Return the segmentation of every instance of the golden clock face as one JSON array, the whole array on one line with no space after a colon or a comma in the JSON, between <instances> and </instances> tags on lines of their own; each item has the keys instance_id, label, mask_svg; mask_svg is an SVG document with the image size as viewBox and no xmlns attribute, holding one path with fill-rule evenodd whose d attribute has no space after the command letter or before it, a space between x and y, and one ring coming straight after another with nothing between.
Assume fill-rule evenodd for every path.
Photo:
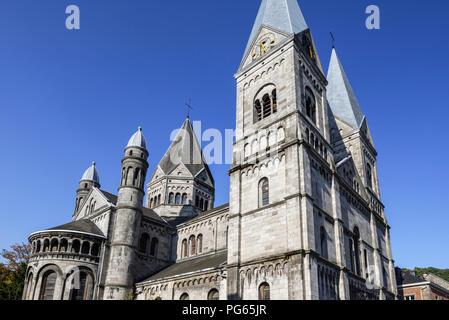
<instances>
[{"instance_id":1,"label":"golden clock face","mask_svg":"<svg viewBox=\"0 0 449 320\"><path fill-rule=\"evenodd\" d=\"M273 34L269 34L264 36L257 42L252 55L253 60L257 59L265 54L274 47L275 43L275 38Z\"/></svg>"}]
</instances>

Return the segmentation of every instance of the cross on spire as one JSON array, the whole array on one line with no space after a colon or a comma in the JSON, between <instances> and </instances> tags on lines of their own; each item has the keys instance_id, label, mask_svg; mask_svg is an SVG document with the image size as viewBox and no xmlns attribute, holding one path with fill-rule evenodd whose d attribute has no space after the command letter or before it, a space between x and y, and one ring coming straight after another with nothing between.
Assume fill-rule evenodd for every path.
<instances>
[{"instance_id":1,"label":"cross on spire","mask_svg":"<svg viewBox=\"0 0 449 320\"><path fill-rule=\"evenodd\" d=\"M185 103L185 104L187 107L187 118L189 118L190 112L192 109L193 111L193 107L191 105L191 100L190 98L188 103Z\"/></svg>"},{"instance_id":2,"label":"cross on spire","mask_svg":"<svg viewBox=\"0 0 449 320\"><path fill-rule=\"evenodd\" d=\"M335 48L335 39L332 32L330 32L330 33L332 40L332 48Z\"/></svg>"}]
</instances>

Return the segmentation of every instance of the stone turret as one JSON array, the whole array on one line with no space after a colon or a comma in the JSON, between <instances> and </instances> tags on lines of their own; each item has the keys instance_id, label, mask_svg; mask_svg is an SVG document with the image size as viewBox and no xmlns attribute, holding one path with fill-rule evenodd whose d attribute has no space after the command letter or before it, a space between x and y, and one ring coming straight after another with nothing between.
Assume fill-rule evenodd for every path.
<instances>
[{"instance_id":1,"label":"stone turret","mask_svg":"<svg viewBox=\"0 0 449 320\"><path fill-rule=\"evenodd\" d=\"M142 217L142 206L144 194L144 185L146 174L148 167L147 159L149 154L146 148L146 143L140 127L139 129L131 138L125 150L125 155L122 161L122 169L121 182L118 192L118 197L115 220L111 237L111 243L109 263L109 267L106 276L104 300L122 300L132 288L134 283L135 266L134 265L137 243L139 237L138 233Z\"/></svg>"},{"instance_id":2,"label":"stone turret","mask_svg":"<svg viewBox=\"0 0 449 320\"><path fill-rule=\"evenodd\" d=\"M91 166L85 171L80 181L79 185L79 189L77 190L75 207L74 214L76 214L81 206L83 202L86 198L92 187L100 188L100 181L98 172L95 166L96 164L94 161Z\"/></svg>"}]
</instances>

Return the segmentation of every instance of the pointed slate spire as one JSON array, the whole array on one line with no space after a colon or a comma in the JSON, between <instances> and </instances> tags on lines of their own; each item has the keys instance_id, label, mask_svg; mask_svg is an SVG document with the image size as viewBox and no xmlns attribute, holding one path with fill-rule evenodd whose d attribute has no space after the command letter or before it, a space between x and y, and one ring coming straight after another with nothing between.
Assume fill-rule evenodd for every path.
<instances>
[{"instance_id":1,"label":"pointed slate spire","mask_svg":"<svg viewBox=\"0 0 449 320\"><path fill-rule=\"evenodd\" d=\"M308 27L301 10L298 4L297 0L262 0L248 43L246 47L244 57L246 56L252 45L262 25L268 26L275 29L288 34L296 34L308 29Z\"/></svg>"},{"instance_id":2,"label":"pointed slate spire","mask_svg":"<svg viewBox=\"0 0 449 320\"><path fill-rule=\"evenodd\" d=\"M194 131L188 116L169 148L159 164L160 169L164 172L165 175L170 175L175 168L182 162L194 177L204 168L210 173L208 166L203 156L202 150Z\"/></svg>"},{"instance_id":3,"label":"pointed slate spire","mask_svg":"<svg viewBox=\"0 0 449 320\"><path fill-rule=\"evenodd\" d=\"M340 119L344 121L355 129L359 129L361 126L365 117L356 98L352 88L336 52L335 48L333 48L327 78L328 82L327 91L327 99L333 114Z\"/></svg>"}]
</instances>

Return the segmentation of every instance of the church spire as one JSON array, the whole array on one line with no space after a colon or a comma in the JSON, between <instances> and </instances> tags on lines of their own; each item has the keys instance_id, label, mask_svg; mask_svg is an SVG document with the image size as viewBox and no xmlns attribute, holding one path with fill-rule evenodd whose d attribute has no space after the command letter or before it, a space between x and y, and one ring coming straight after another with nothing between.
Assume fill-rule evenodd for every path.
<instances>
[{"instance_id":1,"label":"church spire","mask_svg":"<svg viewBox=\"0 0 449 320\"><path fill-rule=\"evenodd\" d=\"M189 117L187 117L172 143L164 156L158 166L162 170L165 175L170 175L175 168L181 163L186 166L193 176L197 175L203 168L208 172L210 171L204 158L200 144L195 133Z\"/></svg>"},{"instance_id":2,"label":"church spire","mask_svg":"<svg viewBox=\"0 0 449 320\"><path fill-rule=\"evenodd\" d=\"M244 57L246 56L252 45L262 25L267 26L287 34L297 34L309 28L308 27L301 10L298 4L297 0L262 0L248 43L246 47Z\"/></svg>"},{"instance_id":3,"label":"church spire","mask_svg":"<svg viewBox=\"0 0 449 320\"><path fill-rule=\"evenodd\" d=\"M362 126L365 116L362 111L345 72L336 52L335 48L333 48L327 78L328 82L327 91L327 99L333 114L337 117L342 120L355 129L358 129Z\"/></svg>"}]
</instances>

